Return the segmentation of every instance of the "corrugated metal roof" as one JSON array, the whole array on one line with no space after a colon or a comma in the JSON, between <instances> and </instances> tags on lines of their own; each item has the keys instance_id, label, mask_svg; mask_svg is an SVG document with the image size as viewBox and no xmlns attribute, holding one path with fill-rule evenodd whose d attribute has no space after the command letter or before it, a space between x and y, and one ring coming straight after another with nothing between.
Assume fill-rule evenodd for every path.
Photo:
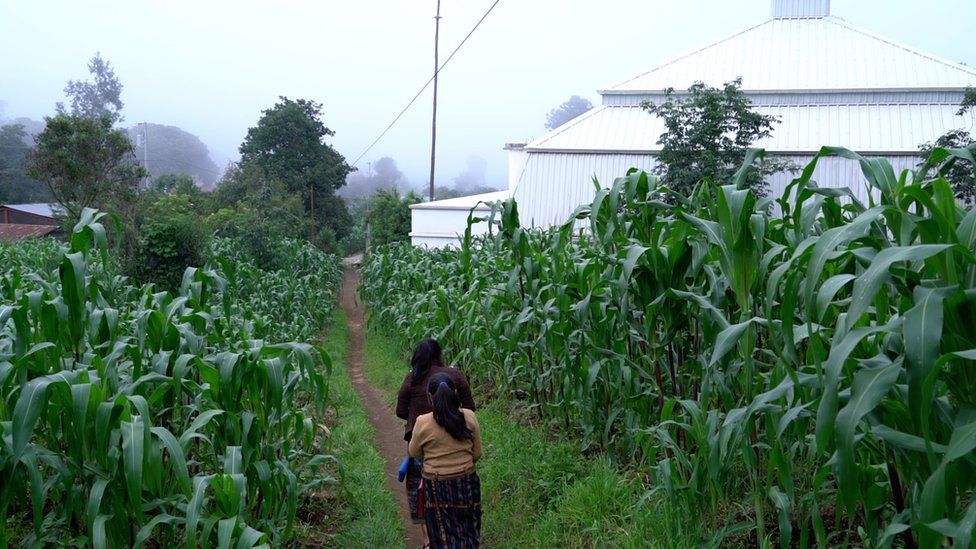
<instances>
[{"instance_id":1,"label":"corrugated metal roof","mask_svg":"<svg viewBox=\"0 0 976 549\"><path fill-rule=\"evenodd\" d=\"M0 242L12 242L24 239L42 236L49 234L59 229L60 226L19 224L4 224L0 223Z\"/></svg>"},{"instance_id":2,"label":"corrugated metal roof","mask_svg":"<svg viewBox=\"0 0 976 549\"><path fill-rule=\"evenodd\" d=\"M976 70L929 54L860 29L834 17L796 19L773 19L611 85L600 93L625 93L641 91L660 91L670 87L683 91L699 80L715 87L742 76L744 91L815 90L813 91L912 88L959 89L976 85Z\"/></svg>"},{"instance_id":3,"label":"corrugated metal roof","mask_svg":"<svg viewBox=\"0 0 976 549\"><path fill-rule=\"evenodd\" d=\"M469 210L479 204L479 202L485 202L489 203L501 200L506 200L510 195L508 190L503 190L490 193L481 194L429 202L418 203L410 206L411 209L422 209ZM489 206L483 204L477 209L482 210L489 210Z\"/></svg>"},{"instance_id":4,"label":"corrugated metal roof","mask_svg":"<svg viewBox=\"0 0 976 549\"><path fill-rule=\"evenodd\" d=\"M932 141L950 130L963 129L976 134L976 112L957 117L958 105L901 104L897 105L784 105L755 107L755 111L779 118L771 136L753 144L772 152L815 152L825 145L843 146L862 153L897 153L910 154L916 152L921 144ZM530 153L538 151L572 151L659 152L661 147L657 143L665 128L662 120L639 107L627 106L598 106L589 112L531 143L526 148Z\"/></svg>"},{"instance_id":5,"label":"corrugated metal roof","mask_svg":"<svg viewBox=\"0 0 976 549\"><path fill-rule=\"evenodd\" d=\"M6 204L0 205L0 207L5 207L10 209L35 215L53 218L55 217L55 211L51 204L41 203L33 203L29 204Z\"/></svg>"}]
</instances>

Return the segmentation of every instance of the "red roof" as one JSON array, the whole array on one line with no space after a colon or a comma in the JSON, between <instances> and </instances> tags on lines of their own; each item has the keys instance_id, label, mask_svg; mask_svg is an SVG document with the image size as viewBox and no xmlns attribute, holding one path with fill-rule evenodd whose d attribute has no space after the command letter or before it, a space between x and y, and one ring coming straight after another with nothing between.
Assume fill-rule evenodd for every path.
<instances>
[{"instance_id":1,"label":"red roof","mask_svg":"<svg viewBox=\"0 0 976 549\"><path fill-rule=\"evenodd\" d=\"M45 225L13 224L0 224L0 242L13 242L19 240L47 235L59 229L59 226Z\"/></svg>"}]
</instances>

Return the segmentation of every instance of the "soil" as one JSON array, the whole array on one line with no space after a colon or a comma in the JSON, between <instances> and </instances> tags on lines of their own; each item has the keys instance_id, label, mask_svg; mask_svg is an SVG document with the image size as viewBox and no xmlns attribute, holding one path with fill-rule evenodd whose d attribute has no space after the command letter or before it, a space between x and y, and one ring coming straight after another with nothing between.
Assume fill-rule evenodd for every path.
<instances>
[{"instance_id":1,"label":"soil","mask_svg":"<svg viewBox=\"0 0 976 549\"><path fill-rule=\"evenodd\" d=\"M364 349L365 341L363 309L358 298L359 274L356 268L357 258L350 258L347 264L341 295L341 306L348 318L350 337L347 359L348 372L355 388L359 394L375 434L375 446L385 460L386 476L389 489L396 495L407 535L407 548L412 549L423 545L423 537L421 527L411 523L404 484L397 481L397 471L402 461L407 455L406 443L403 439L403 421L397 418L380 393L366 381L364 373Z\"/></svg>"}]
</instances>

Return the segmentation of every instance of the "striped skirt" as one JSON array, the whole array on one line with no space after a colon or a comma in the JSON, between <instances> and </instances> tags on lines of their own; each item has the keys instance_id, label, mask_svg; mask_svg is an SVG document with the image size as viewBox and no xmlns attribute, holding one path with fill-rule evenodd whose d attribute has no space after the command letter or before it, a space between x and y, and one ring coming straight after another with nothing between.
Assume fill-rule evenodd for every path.
<instances>
[{"instance_id":1,"label":"striped skirt","mask_svg":"<svg viewBox=\"0 0 976 549\"><path fill-rule=\"evenodd\" d=\"M481 494L480 479L476 472L459 478L447 480L432 480L427 478L423 479L424 503L424 518L426 523L431 548L476 549L480 547L482 514L481 509Z\"/></svg>"}]
</instances>

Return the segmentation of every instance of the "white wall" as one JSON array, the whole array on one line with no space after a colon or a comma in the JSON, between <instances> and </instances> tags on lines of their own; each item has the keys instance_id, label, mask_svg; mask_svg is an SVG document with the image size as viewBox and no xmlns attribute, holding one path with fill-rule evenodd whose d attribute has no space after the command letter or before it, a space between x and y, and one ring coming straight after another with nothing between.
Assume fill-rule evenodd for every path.
<instances>
[{"instance_id":1,"label":"white wall","mask_svg":"<svg viewBox=\"0 0 976 549\"><path fill-rule=\"evenodd\" d=\"M450 245L457 245L467 226L468 209L447 209L414 207L411 211L412 222L410 235L412 244L439 248ZM472 225L472 235L478 235L485 234L488 230L488 222L482 222ZM487 217L490 212L484 210L475 212L475 216Z\"/></svg>"},{"instance_id":2,"label":"white wall","mask_svg":"<svg viewBox=\"0 0 976 549\"><path fill-rule=\"evenodd\" d=\"M629 168L635 167L647 171L652 170L657 160L650 155L556 153L530 153L524 172L513 194L517 202L522 226L548 227L561 224L569 218L578 206L591 202L596 192L592 180L595 175L603 188L611 186L616 178L624 176ZM868 187L858 162L837 157L820 158L812 178L821 187L849 187L862 203L868 203ZM779 198L786 187L799 173L794 174L777 174L769 180L770 196ZM914 168L919 159L909 156L887 157L898 176L903 170ZM812 159L813 155L785 156L802 170Z\"/></svg>"}]
</instances>

